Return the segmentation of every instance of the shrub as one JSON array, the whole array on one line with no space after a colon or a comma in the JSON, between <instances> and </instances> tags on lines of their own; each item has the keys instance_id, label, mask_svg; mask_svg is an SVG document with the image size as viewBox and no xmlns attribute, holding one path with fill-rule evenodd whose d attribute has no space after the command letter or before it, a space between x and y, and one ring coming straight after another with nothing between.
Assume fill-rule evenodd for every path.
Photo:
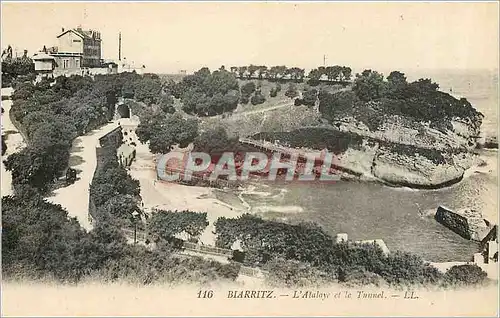
<instances>
[{"instance_id":1,"label":"shrub","mask_svg":"<svg viewBox=\"0 0 500 318\"><path fill-rule=\"evenodd\" d=\"M478 285L484 283L487 277L487 273L482 270L479 266L475 265L467 265L456 265L452 267L445 273L444 278L445 284L450 285L467 285L465 286Z\"/></svg>"},{"instance_id":2,"label":"shrub","mask_svg":"<svg viewBox=\"0 0 500 318\"><path fill-rule=\"evenodd\" d=\"M254 82L248 82L242 86L241 89L241 94L245 96L249 96L255 92L256 90L256 86Z\"/></svg>"},{"instance_id":3,"label":"shrub","mask_svg":"<svg viewBox=\"0 0 500 318\"><path fill-rule=\"evenodd\" d=\"M256 92L255 92L254 96L252 96L251 100L251 104L254 105L256 105L264 103L266 99L265 98L261 93L260 91Z\"/></svg>"},{"instance_id":4,"label":"shrub","mask_svg":"<svg viewBox=\"0 0 500 318\"><path fill-rule=\"evenodd\" d=\"M269 272L266 276L266 282L272 286L292 288L303 287L321 286L335 281L336 277L332 274L328 274L313 267L308 264L293 260L287 260L280 258L272 260L266 264L264 268Z\"/></svg>"},{"instance_id":5,"label":"shrub","mask_svg":"<svg viewBox=\"0 0 500 318\"><path fill-rule=\"evenodd\" d=\"M292 83L290 83L288 87L286 93L285 91L285 96L286 96L293 99L299 95L299 93L296 87L297 86Z\"/></svg>"},{"instance_id":6,"label":"shrub","mask_svg":"<svg viewBox=\"0 0 500 318\"><path fill-rule=\"evenodd\" d=\"M270 97L276 97L278 93L277 89L276 88L272 88L270 91Z\"/></svg>"},{"instance_id":7,"label":"shrub","mask_svg":"<svg viewBox=\"0 0 500 318\"><path fill-rule=\"evenodd\" d=\"M244 96L242 95L240 99L240 103L244 105L247 105L249 102L250 101L249 96Z\"/></svg>"},{"instance_id":8,"label":"shrub","mask_svg":"<svg viewBox=\"0 0 500 318\"><path fill-rule=\"evenodd\" d=\"M305 105L310 106L314 106L318 97L318 91L315 89L309 89L304 92L303 95L302 103Z\"/></svg>"}]
</instances>

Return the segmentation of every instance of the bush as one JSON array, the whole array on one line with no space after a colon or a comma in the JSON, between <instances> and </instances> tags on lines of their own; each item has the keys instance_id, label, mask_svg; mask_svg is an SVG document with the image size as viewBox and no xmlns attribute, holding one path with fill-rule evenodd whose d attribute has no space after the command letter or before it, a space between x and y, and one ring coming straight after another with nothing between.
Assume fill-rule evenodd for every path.
<instances>
[{"instance_id":1,"label":"bush","mask_svg":"<svg viewBox=\"0 0 500 318\"><path fill-rule=\"evenodd\" d=\"M270 91L270 97L276 97L278 93L277 89L276 88L272 88Z\"/></svg>"},{"instance_id":2,"label":"bush","mask_svg":"<svg viewBox=\"0 0 500 318\"><path fill-rule=\"evenodd\" d=\"M249 96L255 92L256 90L256 86L254 82L248 82L242 86L241 89L241 94L245 96Z\"/></svg>"},{"instance_id":3,"label":"bush","mask_svg":"<svg viewBox=\"0 0 500 318\"><path fill-rule=\"evenodd\" d=\"M2 135L1 140L1 150L2 154L1 154L2 156L6 153L7 149L7 145L5 141L6 136L4 135Z\"/></svg>"},{"instance_id":4,"label":"bush","mask_svg":"<svg viewBox=\"0 0 500 318\"><path fill-rule=\"evenodd\" d=\"M242 95L240 99L240 103L243 105L247 105L249 102L250 101L249 96L244 96Z\"/></svg>"},{"instance_id":5,"label":"bush","mask_svg":"<svg viewBox=\"0 0 500 318\"><path fill-rule=\"evenodd\" d=\"M483 271L480 267L474 264L475 265L456 265L452 267L445 273L444 278L445 284L450 285L459 285L472 286L481 284L485 282L487 278L487 273Z\"/></svg>"},{"instance_id":6,"label":"bush","mask_svg":"<svg viewBox=\"0 0 500 318\"><path fill-rule=\"evenodd\" d=\"M318 91L315 89L309 89L304 92L303 95L302 103L305 105L310 106L314 106L318 97Z\"/></svg>"},{"instance_id":7,"label":"bush","mask_svg":"<svg viewBox=\"0 0 500 318\"><path fill-rule=\"evenodd\" d=\"M335 275L328 274L313 267L308 264L293 260L288 260L277 258L267 263L264 268L270 273L266 277L266 282L272 286L280 287L295 288L306 287L321 286L335 281L336 279Z\"/></svg>"},{"instance_id":8,"label":"bush","mask_svg":"<svg viewBox=\"0 0 500 318\"><path fill-rule=\"evenodd\" d=\"M254 95L251 99L251 104L254 105L256 105L264 103L266 99L265 98L261 93L260 91L256 92Z\"/></svg>"},{"instance_id":9,"label":"bush","mask_svg":"<svg viewBox=\"0 0 500 318\"><path fill-rule=\"evenodd\" d=\"M299 93L296 87L297 86L292 83L290 83L288 87L286 93L285 91L285 96L286 96L293 99L299 95Z\"/></svg>"}]
</instances>

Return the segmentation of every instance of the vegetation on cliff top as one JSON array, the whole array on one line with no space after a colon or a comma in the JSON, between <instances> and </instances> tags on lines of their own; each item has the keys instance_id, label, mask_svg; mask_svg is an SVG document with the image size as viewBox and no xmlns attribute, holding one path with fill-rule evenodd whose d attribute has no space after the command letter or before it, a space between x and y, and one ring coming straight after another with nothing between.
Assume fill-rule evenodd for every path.
<instances>
[{"instance_id":1,"label":"vegetation on cliff top","mask_svg":"<svg viewBox=\"0 0 500 318\"><path fill-rule=\"evenodd\" d=\"M439 86L428 78L408 83L404 74L398 71L391 72L387 79L380 73L370 70L365 70L361 74L357 74L352 87L352 91L334 93L322 92L319 95L320 104L319 109L325 119L333 121L347 115L353 116L367 125L372 130L377 130L383 122L386 116L397 115L409 118L421 122L430 122L437 126L448 130L451 126L450 121L455 118L468 119L474 123L479 120L480 125L480 115L465 98L457 99L450 95L438 90Z\"/></svg>"}]
</instances>

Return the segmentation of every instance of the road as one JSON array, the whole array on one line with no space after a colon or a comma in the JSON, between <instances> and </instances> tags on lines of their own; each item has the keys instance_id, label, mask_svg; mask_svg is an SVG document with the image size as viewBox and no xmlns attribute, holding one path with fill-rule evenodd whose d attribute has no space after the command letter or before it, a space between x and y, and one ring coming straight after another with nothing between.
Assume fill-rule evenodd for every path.
<instances>
[{"instance_id":1,"label":"road","mask_svg":"<svg viewBox=\"0 0 500 318\"><path fill-rule=\"evenodd\" d=\"M12 185L12 176L10 172L5 169L3 162L8 156L19 151L25 147L26 145L22 136L14 125L10 119L10 111L12 104L12 100L5 100L1 102L4 113L1 116L2 133L5 138L7 146L7 150L3 157L2 155L1 170L1 175L2 183L1 188L2 196L9 195L13 194ZM10 96L13 90L12 88L1 88L1 96Z\"/></svg>"},{"instance_id":2,"label":"road","mask_svg":"<svg viewBox=\"0 0 500 318\"><path fill-rule=\"evenodd\" d=\"M82 227L88 231L93 228L88 219L89 203L89 189L97 164L96 149L99 145L99 138L110 132L118 126L118 121L114 121L105 125L98 129L92 131L83 136L78 137L73 141L70 153L70 167L76 169L78 173L76 182L66 187L60 188L54 191L53 195L46 199L50 202L60 205L67 210L70 217L76 217Z\"/></svg>"}]
</instances>

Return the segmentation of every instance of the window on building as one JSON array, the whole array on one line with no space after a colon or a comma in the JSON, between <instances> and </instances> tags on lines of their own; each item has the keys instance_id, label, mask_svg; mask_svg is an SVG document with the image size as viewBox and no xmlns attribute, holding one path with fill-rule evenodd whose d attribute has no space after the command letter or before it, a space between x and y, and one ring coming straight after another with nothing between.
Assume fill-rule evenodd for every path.
<instances>
[{"instance_id":1,"label":"window on building","mask_svg":"<svg viewBox=\"0 0 500 318\"><path fill-rule=\"evenodd\" d=\"M78 39L74 39L73 42L77 42L79 43L82 41Z\"/></svg>"},{"instance_id":2,"label":"window on building","mask_svg":"<svg viewBox=\"0 0 500 318\"><path fill-rule=\"evenodd\" d=\"M80 60L79 59L75 59L75 64L76 68L80 68Z\"/></svg>"},{"instance_id":3,"label":"window on building","mask_svg":"<svg viewBox=\"0 0 500 318\"><path fill-rule=\"evenodd\" d=\"M63 68L65 69L69 68L69 61L68 59L64 59L63 62Z\"/></svg>"}]
</instances>

